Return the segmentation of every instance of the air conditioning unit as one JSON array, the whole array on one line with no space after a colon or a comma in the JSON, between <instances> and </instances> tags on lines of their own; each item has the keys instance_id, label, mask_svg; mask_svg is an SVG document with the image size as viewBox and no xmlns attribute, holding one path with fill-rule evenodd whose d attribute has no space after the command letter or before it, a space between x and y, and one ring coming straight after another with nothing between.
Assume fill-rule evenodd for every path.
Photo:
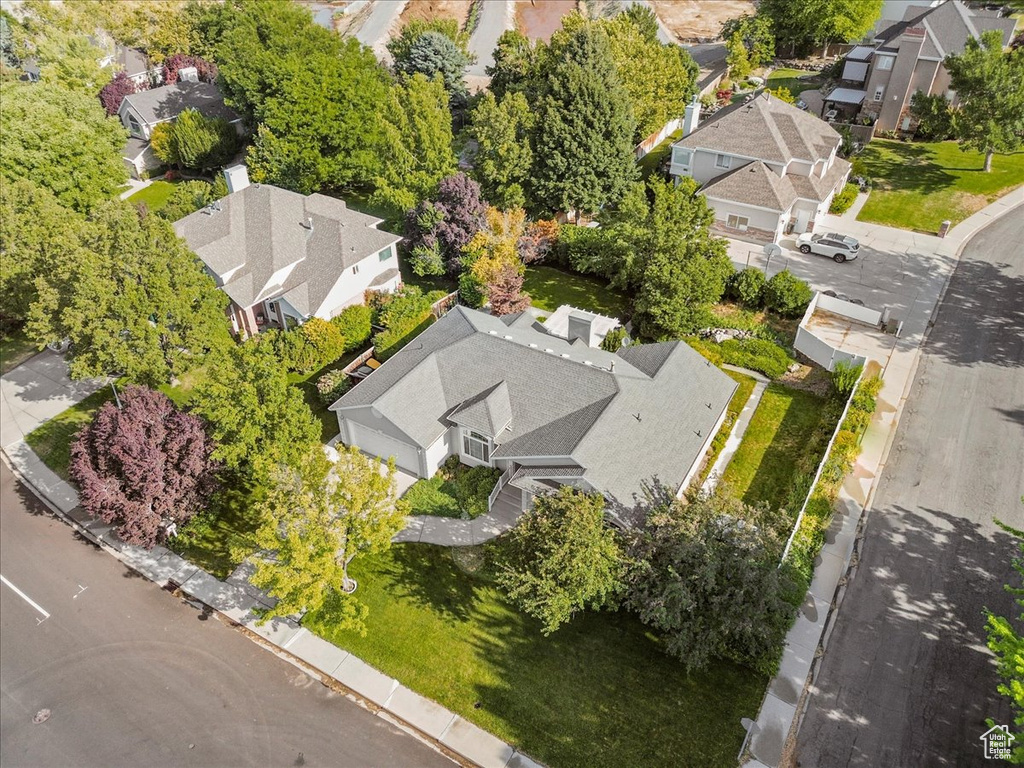
<instances>
[{"instance_id":1,"label":"air conditioning unit","mask_svg":"<svg viewBox=\"0 0 1024 768\"><path fill-rule=\"evenodd\" d=\"M192 66L193 67L185 67L178 70L177 74L179 82L192 82L197 83L199 80L198 72L196 67Z\"/></svg>"}]
</instances>

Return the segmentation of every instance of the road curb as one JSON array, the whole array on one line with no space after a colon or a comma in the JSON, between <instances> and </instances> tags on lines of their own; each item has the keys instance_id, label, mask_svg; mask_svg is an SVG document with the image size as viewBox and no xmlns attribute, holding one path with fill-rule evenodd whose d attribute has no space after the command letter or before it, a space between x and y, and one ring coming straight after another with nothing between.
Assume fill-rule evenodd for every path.
<instances>
[{"instance_id":1,"label":"road curb","mask_svg":"<svg viewBox=\"0 0 1024 768\"><path fill-rule=\"evenodd\" d=\"M166 554L144 564L133 562L129 551L121 551L54 504L40 488L21 472L3 447L0 455L16 479L36 497L54 517L69 525L74 531L115 558L126 567L163 589L173 586L173 593L183 600L196 603L218 616L222 623L239 631L249 639L375 715L387 721L460 765L481 768L544 768L543 765L453 712L405 688L399 681L384 675L353 655L304 630L289 620L269 622L270 628L247 626L244 620L259 601L233 584L221 581L173 553L169 559L176 559L190 567L189 575L177 581L182 568L161 569L157 567ZM303 634L329 647L331 672L288 650ZM239 605L226 609L213 604L206 596L211 581L223 588L223 593L242 599ZM387 684L389 694L378 703L366 687L354 687L354 680L365 680L368 673ZM404 716L389 706L394 693L401 689L417 698L411 702L405 701ZM343 666L354 671L349 684L335 676ZM445 718L446 727L435 735L431 722L441 715ZM275 642L275 637L287 636L280 642Z\"/></svg>"}]
</instances>

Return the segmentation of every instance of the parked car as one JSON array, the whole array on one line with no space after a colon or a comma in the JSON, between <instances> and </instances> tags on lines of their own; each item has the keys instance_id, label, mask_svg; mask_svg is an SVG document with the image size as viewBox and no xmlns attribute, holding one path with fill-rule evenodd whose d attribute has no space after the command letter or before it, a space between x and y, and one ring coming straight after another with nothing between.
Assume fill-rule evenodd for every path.
<instances>
[{"instance_id":1,"label":"parked car","mask_svg":"<svg viewBox=\"0 0 1024 768\"><path fill-rule=\"evenodd\" d=\"M805 254L814 253L832 258L835 262L840 263L856 259L859 254L859 243L856 239L836 233L822 233L816 234L804 233L798 237L798 249Z\"/></svg>"}]
</instances>

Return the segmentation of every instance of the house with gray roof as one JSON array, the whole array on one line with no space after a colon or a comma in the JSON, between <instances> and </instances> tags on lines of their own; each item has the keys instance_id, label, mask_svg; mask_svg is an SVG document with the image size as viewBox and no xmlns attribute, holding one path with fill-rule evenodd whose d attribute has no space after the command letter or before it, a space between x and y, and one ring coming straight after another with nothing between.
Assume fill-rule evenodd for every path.
<instances>
[{"instance_id":1,"label":"house with gray roof","mask_svg":"<svg viewBox=\"0 0 1024 768\"><path fill-rule=\"evenodd\" d=\"M916 4L903 9L903 17L898 20L882 20L868 45L857 46L846 56L841 79L854 88L849 89L859 107L859 116L875 121L875 131L913 131L917 125L909 113L911 98L919 91L931 95L943 95L956 106L956 94L950 89L950 77L942 62L948 54L963 52L968 38L979 39L986 30L1000 31L1004 46L1008 45L1013 35L1016 19L1002 16L1002 10L969 7L959 0L947 0L938 5Z\"/></svg>"},{"instance_id":2,"label":"house with gray roof","mask_svg":"<svg viewBox=\"0 0 1024 768\"><path fill-rule=\"evenodd\" d=\"M644 500L646 486L655 484L679 494L694 476L723 420L736 383L685 343L677 341L624 347L614 354L588 345L587 313L580 312L566 337L551 334L532 311L501 317L457 306L330 406L339 419L340 441L382 458L393 456L399 468L419 478L431 477L450 455L467 465L495 467L504 471L492 500L502 496L525 510L533 495L567 484L604 494L614 520L628 525L631 510Z\"/></svg>"},{"instance_id":3,"label":"house with gray roof","mask_svg":"<svg viewBox=\"0 0 1024 768\"><path fill-rule=\"evenodd\" d=\"M828 123L763 91L753 99L720 110L704 123L699 123L699 106L696 102L687 107L686 134L672 146L670 172L675 178L690 177L702 184L701 191L716 214L713 230L726 236L761 243L776 242L783 234L813 231L848 178L851 164L837 156L842 137Z\"/></svg>"},{"instance_id":4,"label":"house with gray roof","mask_svg":"<svg viewBox=\"0 0 1024 768\"><path fill-rule=\"evenodd\" d=\"M225 170L231 194L173 224L176 232L200 258L221 289L232 299L228 311L235 331L247 337L266 328L287 328L316 316L327 321L351 304L362 304L366 290L393 291L400 283L396 247L402 236L378 229L382 220L353 210L342 200L319 194L303 195L270 185L249 183L242 165Z\"/></svg>"}]
</instances>

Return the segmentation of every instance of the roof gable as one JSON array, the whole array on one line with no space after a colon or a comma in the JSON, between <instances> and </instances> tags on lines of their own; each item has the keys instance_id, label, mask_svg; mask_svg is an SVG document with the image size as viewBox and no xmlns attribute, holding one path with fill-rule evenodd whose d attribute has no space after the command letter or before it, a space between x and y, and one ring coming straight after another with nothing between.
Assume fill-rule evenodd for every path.
<instances>
[{"instance_id":1,"label":"roof gable","mask_svg":"<svg viewBox=\"0 0 1024 768\"><path fill-rule=\"evenodd\" d=\"M512 412L507 383L503 380L496 385L465 401L450 412L448 417L450 421L492 437L496 437L509 426L512 419Z\"/></svg>"}]
</instances>

